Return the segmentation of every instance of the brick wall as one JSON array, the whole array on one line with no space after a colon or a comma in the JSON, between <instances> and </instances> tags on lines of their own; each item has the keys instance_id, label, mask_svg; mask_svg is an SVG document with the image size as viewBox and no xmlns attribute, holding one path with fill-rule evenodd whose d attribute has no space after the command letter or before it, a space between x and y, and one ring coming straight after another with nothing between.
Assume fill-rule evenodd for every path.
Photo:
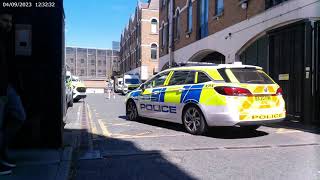
<instances>
[{"instance_id":1,"label":"brick wall","mask_svg":"<svg viewBox=\"0 0 320 180\"><path fill-rule=\"evenodd\" d=\"M240 4L238 0L224 0L224 11L222 15L217 17L215 11L215 0L209 0L208 28L209 35L211 35L226 28L245 20L254 16L264 11L265 9L265 0L249 0L248 8L246 10L242 9ZM198 21L198 15L197 11L198 7L198 0L193 1L193 20L192 31L189 35L187 32L187 10L188 12L187 6L188 0L175 0L174 4L175 4L174 12L179 8L184 10L180 12L181 29L180 34L180 39L174 41L174 50L177 50L186 46L196 41L197 41ZM160 22L167 21L167 14L166 8L160 9ZM160 58L168 53L165 51L161 51ZM159 44L162 43L161 39L160 37Z\"/></svg>"}]
</instances>

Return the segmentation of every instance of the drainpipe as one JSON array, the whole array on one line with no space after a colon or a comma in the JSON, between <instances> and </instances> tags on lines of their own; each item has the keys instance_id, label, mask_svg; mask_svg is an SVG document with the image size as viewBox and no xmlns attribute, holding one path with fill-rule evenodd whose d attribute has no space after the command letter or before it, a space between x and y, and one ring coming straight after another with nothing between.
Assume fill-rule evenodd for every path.
<instances>
[{"instance_id":1,"label":"drainpipe","mask_svg":"<svg viewBox=\"0 0 320 180\"><path fill-rule=\"evenodd\" d=\"M168 13L169 19L169 67L173 67L172 66L174 62L174 58L173 43L173 9L174 4L173 0L170 0L169 7L169 15Z\"/></svg>"}]
</instances>

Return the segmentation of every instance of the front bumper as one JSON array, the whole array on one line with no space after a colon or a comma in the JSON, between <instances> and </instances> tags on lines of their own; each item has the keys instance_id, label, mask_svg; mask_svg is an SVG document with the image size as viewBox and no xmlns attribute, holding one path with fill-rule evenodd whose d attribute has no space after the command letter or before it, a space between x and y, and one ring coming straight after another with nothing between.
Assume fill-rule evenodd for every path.
<instances>
[{"instance_id":1,"label":"front bumper","mask_svg":"<svg viewBox=\"0 0 320 180\"><path fill-rule=\"evenodd\" d=\"M75 92L73 96L73 99L79 99L77 100L83 99L87 97L87 94L82 92Z\"/></svg>"}]
</instances>

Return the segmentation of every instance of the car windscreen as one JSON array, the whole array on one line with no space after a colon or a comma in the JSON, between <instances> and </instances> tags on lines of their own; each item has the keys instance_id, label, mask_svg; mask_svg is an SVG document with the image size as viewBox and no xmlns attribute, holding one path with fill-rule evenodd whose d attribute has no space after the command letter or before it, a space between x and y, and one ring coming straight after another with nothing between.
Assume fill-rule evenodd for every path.
<instances>
[{"instance_id":1,"label":"car windscreen","mask_svg":"<svg viewBox=\"0 0 320 180\"><path fill-rule=\"evenodd\" d=\"M240 83L255 84L271 84L275 83L261 70L252 68L230 68L231 71Z\"/></svg>"},{"instance_id":2,"label":"car windscreen","mask_svg":"<svg viewBox=\"0 0 320 180\"><path fill-rule=\"evenodd\" d=\"M140 83L139 79L125 79L125 83L128 84L139 84Z\"/></svg>"}]
</instances>

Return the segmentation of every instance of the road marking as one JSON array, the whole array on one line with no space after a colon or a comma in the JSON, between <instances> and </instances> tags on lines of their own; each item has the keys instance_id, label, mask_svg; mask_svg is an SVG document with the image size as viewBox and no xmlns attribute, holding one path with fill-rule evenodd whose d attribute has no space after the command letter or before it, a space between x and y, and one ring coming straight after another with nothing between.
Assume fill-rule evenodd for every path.
<instances>
[{"instance_id":1,"label":"road marking","mask_svg":"<svg viewBox=\"0 0 320 180\"><path fill-rule=\"evenodd\" d=\"M87 104L88 114L89 121L90 127L90 131L92 134L93 138L97 138L97 136L98 132L95 124L92 119L92 115L91 110L89 104Z\"/></svg>"},{"instance_id":2,"label":"road marking","mask_svg":"<svg viewBox=\"0 0 320 180\"><path fill-rule=\"evenodd\" d=\"M115 126L127 126L132 123L120 123L114 124L110 123L110 125Z\"/></svg>"},{"instance_id":3,"label":"road marking","mask_svg":"<svg viewBox=\"0 0 320 180\"><path fill-rule=\"evenodd\" d=\"M77 115L77 123L81 124L80 123L80 117L81 107L83 106L79 106L78 108Z\"/></svg>"},{"instance_id":4,"label":"road marking","mask_svg":"<svg viewBox=\"0 0 320 180\"><path fill-rule=\"evenodd\" d=\"M294 130L282 128L278 128L276 132L277 134L281 134L292 133L303 132L299 130Z\"/></svg>"},{"instance_id":5,"label":"road marking","mask_svg":"<svg viewBox=\"0 0 320 180\"><path fill-rule=\"evenodd\" d=\"M98 122L103 134L103 136L107 137L111 137L111 134L108 130L104 124L101 119L98 119Z\"/></svg>"}]
</instances>

